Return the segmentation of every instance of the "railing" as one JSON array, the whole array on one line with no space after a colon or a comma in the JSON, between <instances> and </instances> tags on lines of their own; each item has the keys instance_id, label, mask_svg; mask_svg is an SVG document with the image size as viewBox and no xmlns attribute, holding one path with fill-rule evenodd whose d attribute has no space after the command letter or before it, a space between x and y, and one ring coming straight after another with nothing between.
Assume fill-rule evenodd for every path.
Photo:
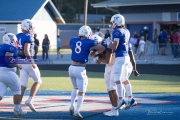
<instances>
[{"instance_id":1,"label":"railing","mask_svg":"<svg viewBox=\"0 0 180 120\"><path fill-rule=\"evenodd\" d=\"M148 61L146 61L142 58L138 59L139 53L139 51L138 50L136 54L134 54L136 61L139 60L137 63L138 64L180 64L180 58L177 58L180 57L180 48L177 49L177 57L175 60L174 58L173 51L173 47L176 46L180 47L180 46L179 46L175 44L174 45L169 43L163 44L156 43L156 44L149 42L148 44L146 41L147 45L145 49L145 59ZM49 50L48 53L48 59L46 60L42 58L42 50L39 50L37 56L38 61L37 64L71 64L71 50L69 49L60 49L60 54L61 52L62 57L57 58L57 50L55 49L51 49L51 48L55 48L55 46L51 46ZM165 50L165 55L161 55L161 50L159 50L160 47L166 45ZM89 60L87 64L95 64L95 63L91 57L89 57ZM134 45L132 47L134 53L135 48ZM157 53L159 52L160 54Z\"/></svg>"}]
</instances>

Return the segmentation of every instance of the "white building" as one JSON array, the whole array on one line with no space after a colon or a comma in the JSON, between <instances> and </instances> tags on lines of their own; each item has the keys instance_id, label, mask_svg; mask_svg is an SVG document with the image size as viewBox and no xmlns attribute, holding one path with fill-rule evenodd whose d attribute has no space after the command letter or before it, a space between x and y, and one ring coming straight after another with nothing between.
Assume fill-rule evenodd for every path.
<instances>
[{"instance_id":1,"label":"white building","mask_svg":"<svg viewBox=\"0 0 180 120\"><path fill-rule=\"evenodd\" d=\"M20 32L21 32L21 27L20 25L22 20L26 19L30 19L32 20L35 27L35 31L37 34L37 38L39 39L40 45L42 45L42 41L44 37L44 34L47 34L49 38L50 42L51 48L56 48L57 33L58 33L57 27L57 23L60 24L65 24L65 22L64 20L59 13L54 5L51 1L52 0L1 0L0 3L0 39L4 34L6 32L10 32L16 34ZM2 38L0 41L0 43L2 43Z\"/></svg>"}]
</instances>

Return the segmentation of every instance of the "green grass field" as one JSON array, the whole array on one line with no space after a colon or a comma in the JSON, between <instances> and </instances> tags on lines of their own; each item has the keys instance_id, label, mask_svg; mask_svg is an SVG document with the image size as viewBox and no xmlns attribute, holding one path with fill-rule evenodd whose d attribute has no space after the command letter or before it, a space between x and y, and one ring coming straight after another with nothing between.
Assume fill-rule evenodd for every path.
<instances>
[{"instance_id":1,"label":"green grass field","mask_svg":"<svg viewBox=\"0 0 180 120\"><path fill-rule=\"evenodd\" d=\"M63 53L71 53L71 49L60 49L60 52ZM49 51L50 53L53 52L57 52L57 49L50 49ZM41 48L40 50L39 48L38 52L42 52Z\"/></svg>"},{"instance_id":2,"label":"green grass field","mask_svg":"<svg viewBox=\"0 0 180 120\"><path fill-rule=\"evenodd\" d=\"M133 76L135 75L131 75L130 80L130 81L132 85L133 92L143 92L162 93L180 93L180 76L176 76L158 75L150 75L142 74L138 77ZM41 70L41 75L43 83L40 88L40 90L52 90L71 91L72 89L72 87L70 79L67 71L55 71ZM87 72L88 80L88 86L87 91L90 92L106 92L105 84L104 81L103 77L103 73L97 72ZM33 81L31 78L29 81L29 85L28 89L30 89L31 85L32 85Z\"/></svg>"}]
</instances>

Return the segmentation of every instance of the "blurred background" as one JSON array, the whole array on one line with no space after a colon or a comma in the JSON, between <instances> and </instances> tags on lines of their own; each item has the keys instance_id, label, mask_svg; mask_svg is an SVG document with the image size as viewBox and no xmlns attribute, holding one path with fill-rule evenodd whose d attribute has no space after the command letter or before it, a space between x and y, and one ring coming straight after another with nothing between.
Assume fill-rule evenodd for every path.
<instances>
[{"instance_id":1,"label":"blurred background","mask_svg":"<svg viewBox=\"0 0 180 120\"><path fill-rule=\"evenodd\" d=\"M147 36L146 43L146 50L145 55L147 62L140 58L139 62L136 64L146 64L151 63L156 64L180 64L180 0L152 0L151 1L147 0L88 0L87 11L87 25L89 25L93 31L94 35L98 32L102 33L102 38L111 37L111 33L112 31L109 27L109 22L112 15L120 13L125 17L126 24L126 28L130 30L131 36L130 41L132 44L136 60L139 54L138 47L139 41L141 36ZM1 0L0 9L0 39L4 34L6 32L10 32L15 33L21 32L21 28L20 24L23 19L29 19L33 20L37 37L36 38L39 43L36 47L38 47L37 55L39 60L41 60L43 52L42 48L43 44L43 39L45 39L45 34L47 34L50 44L48 48L49 57L48 60L56 61L60 61L60 63L67 62L67 60L70 60L71 51L69 49L69 40L73 37L77 37L79 28L84 24L84 15L85 4L86 0L30 0L32 1L24 0ZM60 41L60 51L64 57L58 57L57 56L58 38ZM162 37L162 33L166 33L166 37ZM178 40L172 36L179 36ZM110 36L106 35L109 30ZM0 42L2 43L1 39Z\"/></svg>"}]
</instances>

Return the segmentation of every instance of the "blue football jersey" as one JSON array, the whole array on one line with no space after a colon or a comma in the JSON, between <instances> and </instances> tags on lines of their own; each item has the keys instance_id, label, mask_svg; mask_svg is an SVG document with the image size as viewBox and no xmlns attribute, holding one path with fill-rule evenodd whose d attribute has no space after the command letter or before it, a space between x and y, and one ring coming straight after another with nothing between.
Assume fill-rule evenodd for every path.
<instances>
[{"instance_id":1,"label":"blue football jersey","mask_svg":"<svg viewBox=\"0 0 180 120\"><path fill-rule=\"evenodd\" d=\"M119 41L119 43L116 50L115 51L115 56L117 57L121 57L129 55L128 54L128 44L130 37L130 33L128 29L124 28L119 28L115 30L114 30L112 34L112 36L113 40L118 41Z\"/></svg>"},{"instance_id":2,"label":"blue football jersey","mask_svg":"<svg viewBox=\"0 0 180 120\"><path fill-rule=\"evenodd\" d=\"M11 45L6 44L2 44L1 46L0 44L0 67L4 67L13 68L13 66L8 65L11 63L12 59L11 58L7 58L10 60L8 64L5 60L5 54L8 52L13 53L15 58L16 56L17 58L17 48Z\"/></svg>"},{"instance_id":3,"label":"blue football jersey","mask_svg":"<svg viewBox=\"0 0 180 120\"><path fill-rule=\"evenodd\" d=\"M31 43L30 50L31 57L33 55L34 47L34 38L32 37L33 36L27 33L20 33L16 35L16 36L18 40L18 50L24 50L25 44L26 43Z\"/></svg>"},{"instance_id":4,"label":"blue football jersey","mask_svg":"<svg viewBox=\"0 0 180 120\"><path fill-rule=\"evenodd\" d=\"M79 38L72 38L70 41L70 46L72 53L71 58L74 62L75 61L79 62L84 63L88 62L88 57L90 52L90 48L96 45L97 45L97 41L96 40L86 39L82 40Z\"/></svg>"}]
</instances>

